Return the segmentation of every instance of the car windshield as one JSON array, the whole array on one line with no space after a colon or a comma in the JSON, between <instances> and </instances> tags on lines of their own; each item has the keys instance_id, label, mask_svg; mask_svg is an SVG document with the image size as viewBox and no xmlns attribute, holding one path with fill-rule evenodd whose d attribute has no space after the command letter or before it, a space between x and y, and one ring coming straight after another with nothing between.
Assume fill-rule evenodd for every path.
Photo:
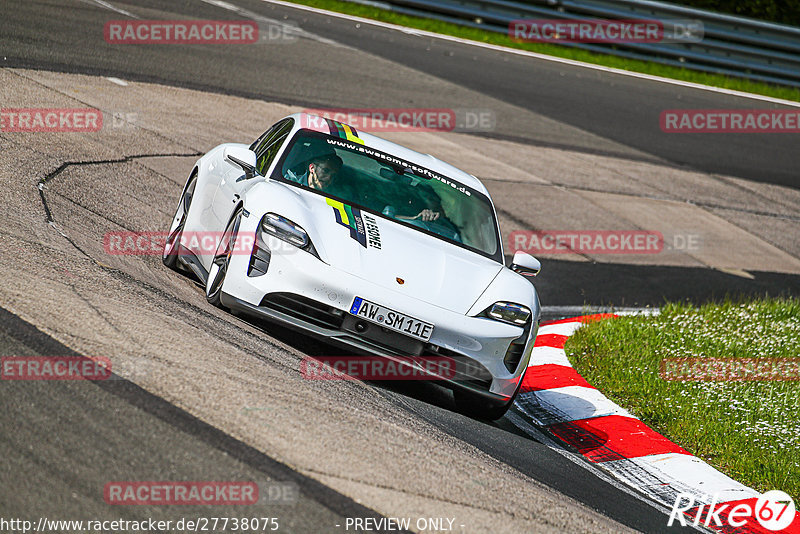
<instances>
[{"instance_id":1,"label":"car windshield","mask_svg":"<svg viewBox=\"0 0 800 534\"><path fill-rule=\"evenodd\" d=\"M349 140L341 139L308 130L299 130L273 173L272 179L289 182L377 214L502 262L494 212L486 195L454 180L416 164Z\"/></svg>"}]
</instances>

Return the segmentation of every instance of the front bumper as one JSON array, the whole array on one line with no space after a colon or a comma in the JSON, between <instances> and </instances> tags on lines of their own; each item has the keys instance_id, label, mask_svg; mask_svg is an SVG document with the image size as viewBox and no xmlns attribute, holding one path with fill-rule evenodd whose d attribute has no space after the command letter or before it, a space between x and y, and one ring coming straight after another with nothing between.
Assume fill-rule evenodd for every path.
<instances>
[{"instance_id":1,"label":"front bumper","mask_svg":"<svg viewBox=\"0 0 800 534\"><path fill-rule=\"evenodd\" d=\"M226 307L285 325L360 354L375 354L407 365L409 353L423 358L427 355L442 355L464 359L471 370L480 370L481 377L459 376L448 378L431 375L431 378L472 391L494 401L506 401L513 396L528 364L536 333L535 323L515 368L510 371L504 362L510 344L523 335L523 328L480 317L471 317L420 301L399 291L384 287L334 268L309 253L271 237L265 242L271 253L266 275L246 276L251 260L250 255L232 255L220 300ZM423 351L414 353L414 344L405 342L380 342L360 334L336 321L336 317L346 318L355 296L378 303L435 325L429 343L420 343ZM310 308L328 309L332 316L327 319L316 312L300 313L302 306L291 305L292 299L314 303ZM274 303L285 297L289 304L282 306Z\"/></svg>"}]
</instances>

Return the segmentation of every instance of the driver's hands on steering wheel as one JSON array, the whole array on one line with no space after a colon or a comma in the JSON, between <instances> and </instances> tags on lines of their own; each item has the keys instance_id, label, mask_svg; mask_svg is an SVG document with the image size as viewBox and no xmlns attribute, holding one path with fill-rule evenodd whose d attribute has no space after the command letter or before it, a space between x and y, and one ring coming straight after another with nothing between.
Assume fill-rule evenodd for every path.
<instances>
[{"instance_id":1,"label":"driver's hands on steering wheel","mask_svg":"<svg viewBox=\"0 0 800 534\"><path fill-rule=\"evenodd\" d=\"M439 212L428 209L423 209L420 213L413 217L413 219L420 219L423 221L432 221L437 220L440 216Z\"/></svg>"}]
</instances>

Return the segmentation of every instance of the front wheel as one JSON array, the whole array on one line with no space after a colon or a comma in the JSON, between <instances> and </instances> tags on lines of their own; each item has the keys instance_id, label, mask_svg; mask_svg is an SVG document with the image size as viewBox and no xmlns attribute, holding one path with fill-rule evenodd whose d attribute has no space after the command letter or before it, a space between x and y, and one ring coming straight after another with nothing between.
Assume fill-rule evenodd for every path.
<instances>
[{"instance_id":1,"label":"front wheel","mask_svg":"<svg viewBox=\"0 0 800 534\"><path fill-rule=\"evenodd\" d=\"M221 291L228 269L230 261L230 257L233 252L242 216L242 209L240 206L236 211L229 222L219 242L210 268L206 285L206 297L208 302L217 307L222 307L221 302Z\"/></svg>"},{"instance_id":2,"label":"front wheel","mask_svg":"<svg viewBox=\"0 0 800 534\"><path fill-rule=\"evenodd\" d=\"M181 252L180 242L188 213L194 193L197 175L195 171L190 177L186 187L181 197L170 227L169 233L162 254L162 261L164 265L171 269L178 270L178 256Z\"/></svg>"}]
</instances>

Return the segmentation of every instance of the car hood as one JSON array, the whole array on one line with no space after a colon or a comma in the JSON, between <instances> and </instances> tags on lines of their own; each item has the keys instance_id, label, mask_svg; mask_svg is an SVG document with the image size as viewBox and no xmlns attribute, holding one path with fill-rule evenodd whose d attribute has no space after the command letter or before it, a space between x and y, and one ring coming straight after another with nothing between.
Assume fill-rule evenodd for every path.
<instances>
[{"instance_id":1,"label":"car hood","mask_svg":"<svg viewBox=\"0 0 800 534\"><path fill-rule=\"evenodd\" d=\"M338 269L360 278L439 307L465 314L503 267L495 261L381 216L365 212L312 193L305 193L305 197L313 231L307 229L323 260ZM383 306L392 307L392 302L380 302Z\"/></svg>"}]
</instances>

